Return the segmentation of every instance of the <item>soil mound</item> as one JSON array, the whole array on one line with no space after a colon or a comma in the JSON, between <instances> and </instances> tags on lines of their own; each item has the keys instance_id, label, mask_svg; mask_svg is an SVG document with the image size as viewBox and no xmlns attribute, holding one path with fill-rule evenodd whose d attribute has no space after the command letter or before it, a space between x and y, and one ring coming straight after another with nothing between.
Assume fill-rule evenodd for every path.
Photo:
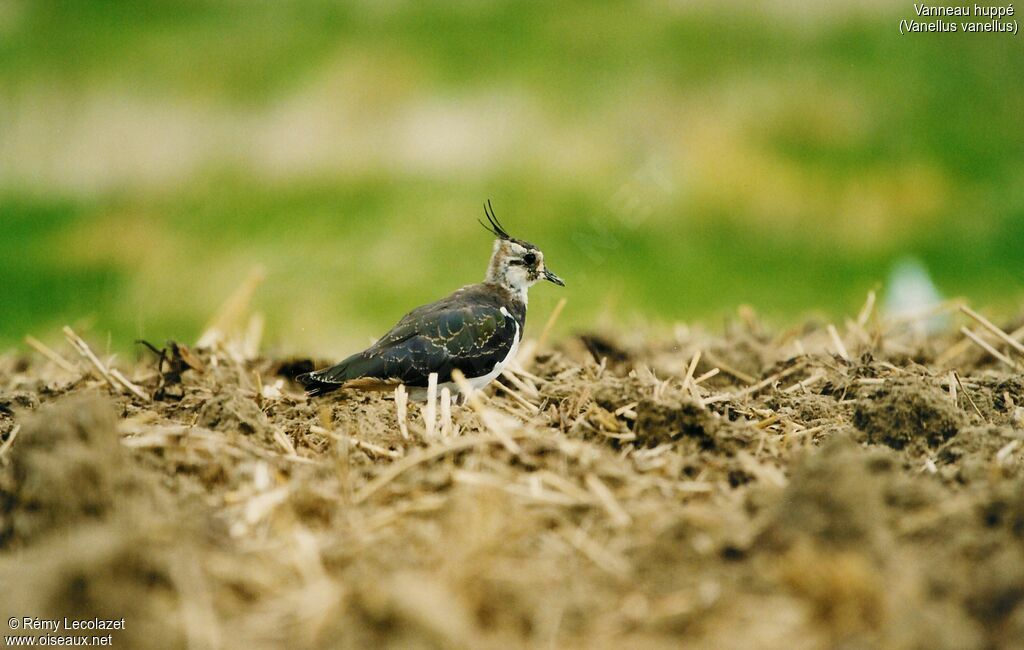
<instances>
[{"instance_id":1,"label":"soil mound","mask_svg":"<svg viewBox=\"0 0 1024 650\"><path fill-rule=\"evenodd\" d=\"M466 405L399 405L391 394L345 394L309 401L289 378L312 363L307 359L256 357L220 343L199 350L176 344L119 373L135 390L63 348L63 365L44 357L0 356L0 582L8 615L126 618L112 644L128 647L505 647L1014 648L1024 635L1024 378L965 344L957 329L920 340L906 324L886 324L869 312L837 329L815 322L773 333L748 310L720 336L683 326L666 335L609 331L563 340L545 350L525 342L520 365Z\"/></svg>"}]
</instances>

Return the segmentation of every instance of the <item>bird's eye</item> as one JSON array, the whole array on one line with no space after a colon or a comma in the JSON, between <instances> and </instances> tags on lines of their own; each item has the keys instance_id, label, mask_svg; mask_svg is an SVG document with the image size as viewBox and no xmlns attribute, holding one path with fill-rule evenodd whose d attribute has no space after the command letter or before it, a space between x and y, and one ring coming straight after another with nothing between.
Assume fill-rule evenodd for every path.
<instances>
[{"instance_id":1,"label":"bird's eye","mask_svg":"<svg viewBox=\"0 0 1024 650\"><path fill-rule=\"evenodd\" d=\"M523 258L523 262L528 265L533 265L536 261L536 255L533 253L527 253Z\"/></svg>"}]
</instances>

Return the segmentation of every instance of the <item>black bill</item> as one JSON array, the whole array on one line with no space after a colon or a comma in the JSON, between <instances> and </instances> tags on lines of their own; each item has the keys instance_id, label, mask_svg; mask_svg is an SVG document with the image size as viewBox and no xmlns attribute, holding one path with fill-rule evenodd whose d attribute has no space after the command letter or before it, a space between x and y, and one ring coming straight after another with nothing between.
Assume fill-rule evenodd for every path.
<instances>
[{"instance_id":1,"label":"black bill","mask_svg":"<svg viewBox=\"0 0 1024 650\"><path fill-rule=\"evenodd\" d=\"M558 276L549 270L545 269L544 274L545 279L550 282L559 286L565 286L565 282Z\"/></svg>"}]
</instances>

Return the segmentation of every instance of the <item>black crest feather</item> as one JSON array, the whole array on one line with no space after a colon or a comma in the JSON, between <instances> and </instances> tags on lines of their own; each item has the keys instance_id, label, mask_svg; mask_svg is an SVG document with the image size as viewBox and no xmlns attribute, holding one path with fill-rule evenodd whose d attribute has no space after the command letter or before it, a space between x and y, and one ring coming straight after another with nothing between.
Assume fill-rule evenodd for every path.
<instances>
[{"instance_id":1,"label":"black crest feather","mask_svg":"<svg viewBox=\"0 0 1024 650\"><path fill-rule=\"evenodd\" d=\"M500 239L505 240L513 239L500 223L495 214L489 198L484 205L484 211L488 221L489 225L480 220L477 221L489 232L490 232Z\"/></svg>"}]
</instances>

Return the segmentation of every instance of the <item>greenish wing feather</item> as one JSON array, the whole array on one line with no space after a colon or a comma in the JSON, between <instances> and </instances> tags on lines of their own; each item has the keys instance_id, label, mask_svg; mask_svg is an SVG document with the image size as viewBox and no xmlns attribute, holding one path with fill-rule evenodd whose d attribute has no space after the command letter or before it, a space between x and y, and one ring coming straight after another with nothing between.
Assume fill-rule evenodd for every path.
<instances>
[{"instance_id":1,"label":"greenish wing feather","mask_svg":"<svg viewBox=\"0 0 1024 650\"><path fill-rule=\"evenodd\" d=\"M518 328L515 319L505 315L496 305L434 304L410 313L368 350L352 356L333 367L315 374L318 381L340 384L353 379L369 377L384 380L396 380L411 386L426 386L430 373L438 373L439 382L450 381L452 372L456 367L468 377L478 377L491 372L496 364L506 358L515 340Z\"/></svg>"}]
</instances>

